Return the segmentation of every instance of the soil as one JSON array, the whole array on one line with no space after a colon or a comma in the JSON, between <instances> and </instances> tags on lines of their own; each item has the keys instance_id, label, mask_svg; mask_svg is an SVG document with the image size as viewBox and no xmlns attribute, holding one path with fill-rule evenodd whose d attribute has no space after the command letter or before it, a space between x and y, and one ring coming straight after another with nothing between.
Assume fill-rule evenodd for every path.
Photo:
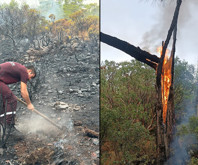
<instances>
[{"instance_id":1,"label":"soil","mask_svg":"<svg viewBox=\"0 0 198 165\"><path fill-rule=\"evenodd\" d=\"M25 135L25 140L18 141L12 137L9 138L6 144L6 148L0 148L0 165L8 164L16 165L21 164L44 165L48 164L53 165L62 165L66 164L73 165L90 165L99 164L99 137L86 132L90 130L98 135L99 129L99 47L97 43L93 44L94 43L80 43L74 48L70 43L62 49L56 48L51 49L47 54L40 56L30 56L19 54L15 57L3 56L1 58L0 63L7 61L14 61L19 62L25 65L32 64L37 68L37 76L31 83L28 83L28 89L33 104L37 110L45 115L51 120L64 129L62 130L59 129L34 112L30 111L22 104L18 103L16 118L16 128ZM16 96L20 98L20 84L15 84L10 86L11 89Z\"/></svg>"}]
</instances>

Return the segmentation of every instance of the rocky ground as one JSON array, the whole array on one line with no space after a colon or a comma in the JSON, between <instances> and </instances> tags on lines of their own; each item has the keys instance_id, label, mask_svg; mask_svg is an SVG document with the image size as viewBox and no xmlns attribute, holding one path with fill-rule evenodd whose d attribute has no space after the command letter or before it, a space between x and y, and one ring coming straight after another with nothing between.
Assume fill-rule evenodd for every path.
<instances>
[{"instance_id":1,"label":"rocky ground","mask_svg":"<svg viewBox=\"0 0 198 165\"><path fill-rule=\"evenodd\" d=\"M99 139L98 135L99 129L99 44L77 41L50 48L48 52L40 55L28 52L29 54L21 52L17 53L17 57L1 55L0 63L7 61L16 61L25 65L32 64L36 66L37 70L37 76L31 83L33 84L28 83L29 90L32 102L36 109L47 116L64 130L60 130L34 112L28 111L23 104L18 103L16 119L16 126L25 136L25 140L20 141L10 138L7 143L7 149L0 148L0 165L9 164L15 165L22 164L29 164L38 165L43 164L62 165L66 164L73 165L90 165L99 164ZM20 97L20 84L16 84L10 86L16 96Z\"/></svg>"}]
</instances>

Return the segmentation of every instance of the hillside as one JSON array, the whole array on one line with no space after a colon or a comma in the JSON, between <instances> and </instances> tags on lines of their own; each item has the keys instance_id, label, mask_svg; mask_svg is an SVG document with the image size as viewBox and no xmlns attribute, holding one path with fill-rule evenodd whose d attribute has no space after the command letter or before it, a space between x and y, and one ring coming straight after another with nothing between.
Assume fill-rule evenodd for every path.
<instances>
[{"instance_id":1,"label":"hillside","mask_svg":"<svg viewBox=\"0 0 198 165\"><path fill-rule=\"evenodd\" d=\"M24 133L26 137L24 141L17 142L10 138L7 143L7 149L0 148L0 164L4 165L8 163L13 164L95 164L99 164L99 141L98 136L94 136L91 132L98 134L99 130L99 47L98 43L85 41L75 38L64 44L58 44L54 43L46 47L39 50L31 49L25 52L18 50L14 56L2 54L0 56L0 63L11 61L19 62L25 65L32 64L36 67L37 73L37 77L31 81L32 85L28 84L30 94L32 102L36 109L47 116L56 123L66 129L62 132L38 115L32 112L28 111L26 107L20 103L18 103L16 118L17 117L16 126L20 131ZM11 86L10 86L16 96L20 97L20 84L16 84Z\"/></svg>"}]
</instances>

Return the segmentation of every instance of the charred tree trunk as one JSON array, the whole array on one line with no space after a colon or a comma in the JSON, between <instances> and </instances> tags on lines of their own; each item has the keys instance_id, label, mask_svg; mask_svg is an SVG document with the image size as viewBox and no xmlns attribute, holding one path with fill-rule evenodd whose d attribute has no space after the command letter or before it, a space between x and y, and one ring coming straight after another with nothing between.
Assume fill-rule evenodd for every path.
<instances>
[{"instance_id":1,"label":"charred tree trunk","mask_svg":"<svg viewBox=\"0 0 198 165\"><path fill-rule=\"evenodd\" d=\"M137 60L145 63L150 66L154 69L156 70L156 93L157 97L156 114L156 121L157 125L156 132L157 138L156 136L157 151L158 155L157 162L159 165L166 161L169 158L170 154L170 148L169 146L172 139L173 130L175 121L174 108L174 93L173 86L174 64L175 46L176 42L177 22L179 13L180 5L181 7L182 0L177 0L177 5L174 14L173 18L166 40L162 46L164 46L163 47L160 59L155 55L153 55L147 52L142 50L138 47L136 47L126 42L119 39L103 33L101 31L100 35L100 39L102 43L103 42L120 50L121 50L126 53L133 57ZM162 85L162 79L164 75L167 71L165 65L164 66L165 56L166 50L170 40L170 39L173 33L173 42L170 60L169 69L170 69L171 81L169 89L169 94L167 100L167 111L163 113L164 107L162 98L162 90L163 92ZM164 84L163 87L164 89Z\"/></svg>"},{"instance_id":2,"label":"charred tree trunk","mask_svg":"<svg viewBox=\"0 0 198 165\"><path fill-rule=\"evenodd\" d=\"M100 41L105 43L122 51L128 54L136 59L141 62L143 62L155 69L157 68L157 64L159 63L159 59L156 55L152 55L149 53L143 50L142 50L138 47L136 47L130 44L129 43L112 36L105 34L101 32L100 33Z\"/></svg>"}]
</instances>

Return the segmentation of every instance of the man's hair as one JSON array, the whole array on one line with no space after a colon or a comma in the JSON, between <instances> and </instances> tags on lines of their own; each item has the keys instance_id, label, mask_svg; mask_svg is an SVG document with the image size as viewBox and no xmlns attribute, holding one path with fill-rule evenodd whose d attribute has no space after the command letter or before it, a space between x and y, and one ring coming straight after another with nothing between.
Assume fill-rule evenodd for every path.
<instances>
[{"instance_id":1,"label":"man's hair","mask_svg":"<svg viewBox=\"0 0 198 165\"><path fill-rule=\"evenodd\" d=\"M27 66L26 68L31 70L32 72L35 76L33 78L37 77L36 76L36 71L33 65L29 65L31 66Z\"/></svg>"}]
</instances>

